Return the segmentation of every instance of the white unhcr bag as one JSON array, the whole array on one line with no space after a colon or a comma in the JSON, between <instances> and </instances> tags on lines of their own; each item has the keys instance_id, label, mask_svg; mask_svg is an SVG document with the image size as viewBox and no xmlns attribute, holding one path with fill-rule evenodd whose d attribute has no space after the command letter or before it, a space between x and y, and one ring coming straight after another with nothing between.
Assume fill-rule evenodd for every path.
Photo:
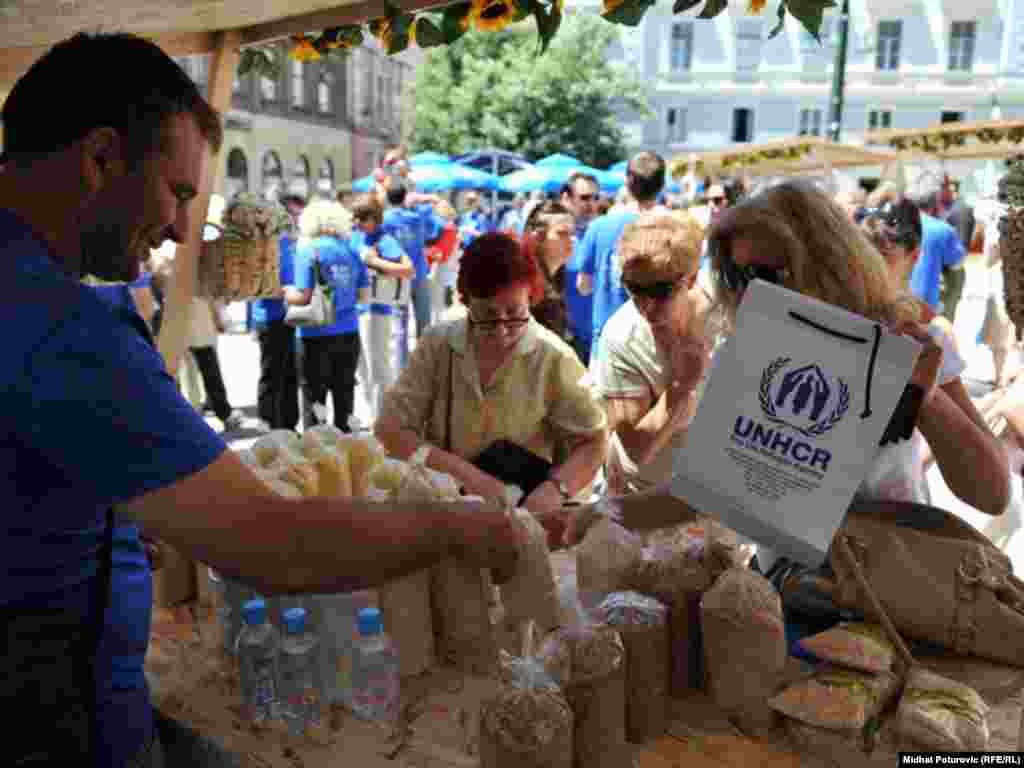
<instances>
[{"instance_id":1,"label":"white unhcr bag","mask_svg":"<svg viewBox=\"0 0 1024 768\"><path fill-rule=\"evenodd\" d=\"M822 562L852 498L879 449L879 443L909 379L921 348L915 340L890 333L873 321L769 283L755 279L748 288L738 312L734 335L721 347L683 448L676 456L672 493L700 512L719 518L723 523L775 552L810 566Z\"/></svg>"}]
</instances>

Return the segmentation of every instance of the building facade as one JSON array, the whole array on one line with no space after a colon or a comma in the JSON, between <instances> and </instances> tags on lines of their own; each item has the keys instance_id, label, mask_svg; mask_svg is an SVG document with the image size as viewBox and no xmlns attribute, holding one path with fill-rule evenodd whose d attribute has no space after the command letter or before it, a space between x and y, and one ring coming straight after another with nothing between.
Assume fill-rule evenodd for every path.
<instances>
[{"instance_id":1,"label":"building facade","mask_svg":"<svg viewBox=\"0 0 1024 768\"><path fill-rule=\"evenodd\" d=\"M787 138L803 134L828 135L830 94L839 28L838 7L826 12L819 43L791 16L775 39L767 36L777 19L773 2L758 16L745 15L745 3L733 4L714 20L695 19L693 14L672 15L671 4L663 1L650 9L638 28L623 30L622 43L608 54L634 70L649 87L648 95L653 117L623 116L631 149L652 149L668 157L683 153ZM969 3L952 0L851 0L845 96L841 141L859 143L864 132L876 128L921 128L943 121L1024 117L1024 0L979 0Z\"/></svg>"},{"instance_id":2,"label":"building facade","mask_svg":"<svg viewBox=\"0 0 1024 768\"><path fill-rule=\"evenodd\" d=\"M298 62L285 57L280 44L276 53L285 62L274 78L253 74L234 78L231 110L226 114L225 140L214 188L215 192L228 197L242 190L275 198L287 191L308 197L317 192L330 195L353 179L369 173L387 149L401 141L408 121L409 101L414 98L414 70L417 52L388 58L373 40L343 56L333 56L314 62ZM187 56L176 60L202 88L206 88L210 56Z\"/></svg>"}]
</instances>

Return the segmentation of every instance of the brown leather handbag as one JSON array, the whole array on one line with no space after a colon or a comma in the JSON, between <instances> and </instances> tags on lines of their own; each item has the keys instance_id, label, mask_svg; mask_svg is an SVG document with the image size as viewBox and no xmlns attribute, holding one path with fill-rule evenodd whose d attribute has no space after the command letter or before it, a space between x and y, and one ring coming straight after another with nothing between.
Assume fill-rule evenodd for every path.
<instances>
[{"instance_id":1,"label":"brown leather handbag","mask_svg":"<svg viewBox=\"0 0 1024 768\"><path fill-rule=\"evenodd\" d=\"M972 655L1017 666L1024 666L1024 582L1013 575L1011 561L977 530L945 510L920 504L858 501L852 506L836 537L845 537L866 578L898 630L907 637L935 643L964 655ZM833 572L832 597L838 607L855 611L876 622L879 618L847 561L834 545L829 558Z\"/></svg>"}]
</instances>

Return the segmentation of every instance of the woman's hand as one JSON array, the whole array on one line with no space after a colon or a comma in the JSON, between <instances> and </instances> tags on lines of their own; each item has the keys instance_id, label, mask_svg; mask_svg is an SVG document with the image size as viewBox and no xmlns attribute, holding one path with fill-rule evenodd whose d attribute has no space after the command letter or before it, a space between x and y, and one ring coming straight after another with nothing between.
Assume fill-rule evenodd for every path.
<instances>
[{"instance_id":1,"label":"woman's hand","mask_svg":"<svg viewBox=\"0 0 1024 768\"><path fill-rule=\"evenodd\" d=\"M894 333L907 336L919 342L922 346L922 352L918 358L911 376L909 383L919 387L924 393L923 404L927 404L938 387L938 376L941 369L943 358L943 349L940 343L935 340L923 324L906 322L898 325L893 329Z\"/></svg>"},{"instance_id":2,"label":"woman's hand","mask_svg":"<svg viewBox=\"0 0 1024 768\"><path fill-rule=\"evenodd\" d=\"M595 502L573 507L565 508L567 512L562 542L565 547L572 547L580 543L585 537L591 526L603 517L607 517L620 522L622 518L616 499L612 498L602 497Z\"/></svg>"},{"instance_id":3,"label":"woman's hand","mask_svg":"<svg viewBox=\"0 0 1024 768\"><path fill-rule=\"evenodd\" d=\"M538 520L548 533L549 547L553 549L558 548L563 538L566 525L565 520L569 508L563 507L563 502L561 494L553 482L546 481L540 485L522 502L521 506L525 508Z\"/></svg>"}]
</instances>

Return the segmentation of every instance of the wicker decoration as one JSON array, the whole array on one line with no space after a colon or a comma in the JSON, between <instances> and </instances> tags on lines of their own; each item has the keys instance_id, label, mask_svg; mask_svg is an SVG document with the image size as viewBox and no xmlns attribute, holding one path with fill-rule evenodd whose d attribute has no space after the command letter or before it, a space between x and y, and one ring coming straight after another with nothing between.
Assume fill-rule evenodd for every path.
<instances>
[{"instance_id":1,"label":"wicker decoration","mask_svg":"<svg viewBox=\"0 0 1024 768\"><path fill-rule=\"evenodd\" d=\"M234 301L273 297L281 287L279 276L279 240L277 236L246 239L224 236L216 240L203 242L200 258L199 271L200 295L207 298Z\"/></svg>"},{"instance_id":2,"label":"wicker decoration","mask_svg":"<svg viewBox=\"0 0 1024 768\"><path fill-rule=\"evenodd\" d=\"M1019 157L1009 162L1010 169L999 185L999 196L1007 205L1007 213L999 222L1000 240L999 246L1004 280L1004 290L1006 310L1009 318L1016 327L1017 341L1021 341L1024 328L1024 159Z\"/></svg>"}]
</instances>

